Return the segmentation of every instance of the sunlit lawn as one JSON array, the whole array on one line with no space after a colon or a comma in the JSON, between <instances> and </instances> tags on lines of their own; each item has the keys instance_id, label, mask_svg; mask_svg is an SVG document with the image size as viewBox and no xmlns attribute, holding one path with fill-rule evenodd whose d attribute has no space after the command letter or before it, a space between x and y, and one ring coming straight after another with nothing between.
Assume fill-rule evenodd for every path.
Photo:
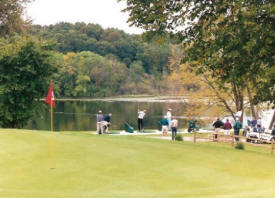
<instances>
[{"instance_id":1,"label":"sunlit lawn","mask_svg":"<svg viewBox=\"0 0 275 198\"><path fill-rule=\"evenodd\" d=\"M223 198L270 198L275 197L275 155L269 154L269 150L265 148L247 146L245 151L233 149L230 144L210 143L193 144L192 142L174 142L149 138L148 136L99 136L84 132L61 132L55 133L54 142L55 147L54 164L55 169L51 170L49 157L50 133L24 130L0 130L0 198L7 198L178 198L191 197L206 198L210 197Z\"/></svg>"}]
</instances>

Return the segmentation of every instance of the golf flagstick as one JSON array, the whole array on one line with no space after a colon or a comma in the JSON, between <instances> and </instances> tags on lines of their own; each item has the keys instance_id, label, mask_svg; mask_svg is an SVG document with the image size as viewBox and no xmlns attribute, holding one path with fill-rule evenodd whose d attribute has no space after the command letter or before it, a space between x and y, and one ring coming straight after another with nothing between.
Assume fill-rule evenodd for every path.
<instances>
[{"instance_id":1,"label":"golf flagstick","mask_svg":"<svg viewBox=\"0 0 275 198\"><path fill-rule=\"evenodd\" d=\"M50 143L50 168L53 169L54 169L54 139L53 122L53 107L55 107L55 101L53 87L52 81L51 81L47 96L45 102L50 105L50 127L51 131Z\"/></svg>"},{"instance_id":2,"label":"golf flagstick","mask_svg":"<svg viewBox=\"0 0 275 198\"><path fill-rule=\"evenodd\" d=\"M51 159L50 168L53 169L54 169L54 139L53 124L53 107L54 106L50 105L50 116L51 126L51 130L50 134L51 133L50 148L50 161Z\"/></svg>"}]
</instances>

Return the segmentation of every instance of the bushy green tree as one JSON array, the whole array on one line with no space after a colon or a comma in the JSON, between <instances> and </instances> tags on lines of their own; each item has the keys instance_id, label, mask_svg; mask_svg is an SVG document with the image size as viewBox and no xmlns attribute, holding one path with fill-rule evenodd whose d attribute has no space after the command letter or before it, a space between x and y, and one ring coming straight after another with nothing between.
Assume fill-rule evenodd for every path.
<instances>
[{"instance_id":1,"label":"bushy green tree","mask_svg":"<svg viewBox=\"0 0 275 198\"><path fill-rule=\"evenodd\" d=\"M219 1L210 0L206 1L197 0L167 1L161 1L155 0L151 1L125 0L127 3L126 11L130 12L129 22L150 32L155 32L161 35L171 34L177 36L182 42L185 48L185 57L184 61L188 61L195 68L197 73L204 74L209 72L212 78L216 79L219 83L220 88L226 90L226 83L232 84L235 100L239 102L241 107L243 102L242 97L244 88L254 89L254 101L258 102L263 101L269 101L274 104L274 77L274 36L274 11L275 6L272 0L248 1L235 0ZM270 92L262 97L262 92Z\"/></svg>"},{"instance_id":2,"label":"bushy green tree","mask_svg":"<svg viewBox=\"0 0 275 198\"><path fill-rule=\"evenodd\" d=\"M17 38L13 38L9 40L0 40L0 124L2 127L15 128L23 127L35 113L38 109L36 108L41 104L40 99L46 95L47 89L52 75L56 70L52 63L50 53L47 49L47 45L34 40L30 38L24 38L21 37Z\"/></svg>"},{"instance_id":3,"label":"bushy green tree","mask_svg":"<svg viewBox=\"0 0 275 198\"><path fill-rule=\"evenodd\" d=\"M137 61L141 61L146 73L155 75L158 79L162 77L163 71L167 71L168 59L170 52L170 47L168 42L166 43L162 42L160 46L155 43L146 43L137 35L130 35L120 30L112 28L104 29L99 25L80 23L70 24L72 23L58 23L58 24L47 26L32 26L29 31L32 34L51 41L55 42L56 50L62 53L75 52L90 51L103 56L110 54L115 55L118 59L118 61L123 62L129 68L132 62Z\"/></svg>"},{"instance_id":4,"label":"bushy green tree","mask_svg":"<svg viewBox=\"0 0 275 198\"><path fill-rule=\"evenodd\" d=\"M61 85L63 89L62 89L61 95L65 96L88 97L105 96L114 95L118 93L120 88L124 84L127 68L123 63L121 63L114 59L108 59L92 52L84 51L79 53L69 53L64 56L65 63L63 66L62 73L58 74L60 75L59 79L63 82L59 85Z\"/></svg>"}]
</instances>

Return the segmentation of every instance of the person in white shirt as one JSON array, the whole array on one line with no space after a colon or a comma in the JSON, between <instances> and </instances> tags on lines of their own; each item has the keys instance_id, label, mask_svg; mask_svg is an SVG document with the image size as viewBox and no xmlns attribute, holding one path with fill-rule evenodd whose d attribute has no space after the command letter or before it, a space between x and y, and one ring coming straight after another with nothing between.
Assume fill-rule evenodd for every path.
<instances>
[{"instance_id":1,"label":"person in white shirt","mask_svg":"<svg viewBox=\"0 0 275 198\"><path fill-rule=\"evenodd\" d=\"M96 114L97 124L97 132L98 134L102 134L103 131L102 128L103 115L101 110L99 110L97 116Z\"/></svg>"},{"instance_id":2,"label":"person in white shirt","mask_svg":"<svg viewBox=\"0 0 275 198\"><path fill-rule=\"evenodd\" d=\"M171 121L171 125L172 135L172 141L173 139L174 141L177 134L178 122L179 121L174 118L176 117L173 117Z\"/></svg>"},{"instance_id":3,"label":"person in white shirt","mask_svg":"<svg viewBox=\"0 0 275 198\"><path fill-rule=\"evenodd\" d=\"M144 132L143 125L143 120L146 113L146 110L141 111L143 110L138 110L138 127L139 133L142 129Z\"/></svg>"},{"instance_id":4,"label":"person in white shirt","mask_svg":"<svg viewBox=\"0 0 275 198\"><path fill-rule=\"evenodd\" d=\"M168 124L169 122L168 129L169 130L171 130L171 126L172 112L171 114L172 109L169 108L166 115L167 116Z\"/></svg>"}]
</instances>

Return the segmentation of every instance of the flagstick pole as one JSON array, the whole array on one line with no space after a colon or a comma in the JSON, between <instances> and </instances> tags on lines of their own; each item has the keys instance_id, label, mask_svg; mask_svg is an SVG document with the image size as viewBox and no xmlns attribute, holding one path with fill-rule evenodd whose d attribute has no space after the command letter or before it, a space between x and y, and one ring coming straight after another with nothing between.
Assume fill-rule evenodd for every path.
<instances>
[{"instance_id":1,"label":"flagstick pole","mask_svg":"<svg viewBox=\"0 0 275 198\"><path fill-rule=\"evenodd\" d=\"M53 111L52 102L50 105L50 117L51 133L50 147L50 151L51 165L51 169L54 169L54 140L53 125Z\"/></svg>"}]
</instances>

